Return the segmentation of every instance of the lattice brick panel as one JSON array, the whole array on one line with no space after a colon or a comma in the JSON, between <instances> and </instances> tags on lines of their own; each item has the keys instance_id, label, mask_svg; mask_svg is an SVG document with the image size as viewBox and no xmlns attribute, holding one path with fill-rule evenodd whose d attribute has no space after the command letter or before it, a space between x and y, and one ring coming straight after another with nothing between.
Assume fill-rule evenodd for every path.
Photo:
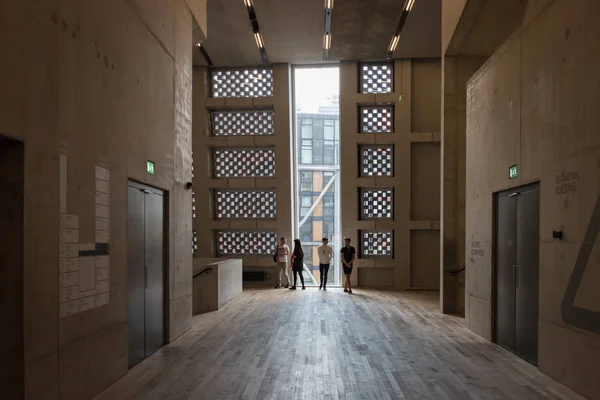
<instances>
[{"instance_id":1,"label":"lattice brick panel","mask_svg":"<svg viewBox=\"0 0 600 400\"><path fill-rule=\"evenodd\" d=\"M389 63L384 64L361 64L361 93L388 93L392 92L393 80L393 64Z\"/></svg>"},{"instance_id":2,"label":"lattice brick panel","mask_svg":"<svg viewBox=\"0 0 600 400\"><path fill-rule=\"evenodd\" d=\"M277 242L276 232L270 231L241 231L230 230L226 231L216 231L217 249L218 256L241 255L254 256L263 256L273 254L276 248Z\"/></svg>"},{"instance_id":3,"label":"lattice brick panel","mask_svg":"<svg viewBox=\"0 0 600 400\"><path fill-rule=\"evenodd\" d=\"M265 97L273 95L273 74L271 69L263 68L249 68L245 69L216 70L211 73L211 80L212 96L216 98L231 97Z\"/></svg>"},{"instance_id":4,"label":"lattice brick panel","mask_svg":"<svg viewBox=\"0 0 600 400\"><path fill-rule=\"evenodd\" d=\"M198 254L198 248L197 237L197 233L196 229L193 229L192 244L192 254Z\"/></svg>"},{"instance_id":5,"label":"lattice brick panel","mask_svg":"<svg viewBox=\"0 0 600 400\"><path fill-rule=\"evenodd\" d=\"M215 190L215 205L216 219L276 219L276 192L272 190Z\"/></svg>"},{"instance_id":6,"label":"lattice brick panel","mask_svg":"<svg viewBox=\"0 0 600 400\"><path fill-rule=\"evenodd\" d=\"M362 256L367 257L392 257L393 253L393 235L391 231L362 231Z\"/></svg>"},{"instance_id":7,"label":"lattice brick panel","mask_svg":"<svg viewBox=\"0 0 600 400\"><path fill-rule=\"evenodd\" d=\"M393 133L393 122L394 108L390 104L385 106L360 106L360 133Z\"/></svg>"},{"instance_id":8,"label":"lattice brick panel","mask_svg":"<svg viewBox=\"0 0 600 400\"><path fill-rule=\"evenodd\" d=\"M392 189L364 189L362 192L362 215L363 219L389 219L393 218L393 193Z\"/></svg>"},{"instance_id":9,"label":"lattice brick panel","mask_svg":"<svg viewBox=\"0 0 600 400\"><path fill-rule=\"evenodd\" d=\"M222 149L214 149L214 162L215 176L218 178L235 178L258 177L273 177L275 174L275 160L273 148L234 149Z\"/></svg>"},{"instance_id":10,"label":"lattice brick panel","mask_svg":"<svg viewBox=\"0 0 600 400\"><path fill-rule=\"evenodd\" d=\"M274 114L272 110L261 110L259 111L214 111L211 113L212 121L212 132L213 136L241 136L264 135L274 135L274 121L273 116Z\"/></svg>"},{"instance_id":11,"label":"lattice brick panel","mask_svg":"<svg viewBox=\"0 0 600 400\"><path fill-rule=\"evenodd\" d=\"M361 146L361 176L365 177L378 176L393 176L393 146Z\"/></svg>"}]
</instances>

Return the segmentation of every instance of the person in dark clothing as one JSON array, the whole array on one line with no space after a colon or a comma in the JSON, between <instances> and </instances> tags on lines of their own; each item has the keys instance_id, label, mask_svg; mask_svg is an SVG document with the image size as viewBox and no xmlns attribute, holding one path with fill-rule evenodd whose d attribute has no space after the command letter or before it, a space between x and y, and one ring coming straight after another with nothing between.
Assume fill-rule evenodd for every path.
<instances>
[{"instance_id":1,"label":"person in dark clothing","mask_svg":"<svg viewBox=\"0 0 600 400\"><path fill-rule=\"evenodd\" d=\"M351 284L350 280L353 267L353 262L355 259L355 248L350 245L351 241L349 237L344 238L345 245L340 252L342 256L343 270L345 276L344 287L344 292L352 293Z\"/></svg>"},{"instance_id":2,"label":"person in dark clothing","mask_svg":"<svg viewBox=\"0 0 600 400\"><path fill-rule=\"evenodd\" d=\"M294 239L294 249L291 258L292 267L294 276L294 283L290 290L296 290L297 278L298 274L300 276L300 280L302 284L302 290L306 290L305 289L304 279L302 274L303 268L303 264L304 254L303 250L302 245L299 239Z\"/></svg>"}]
</instances>

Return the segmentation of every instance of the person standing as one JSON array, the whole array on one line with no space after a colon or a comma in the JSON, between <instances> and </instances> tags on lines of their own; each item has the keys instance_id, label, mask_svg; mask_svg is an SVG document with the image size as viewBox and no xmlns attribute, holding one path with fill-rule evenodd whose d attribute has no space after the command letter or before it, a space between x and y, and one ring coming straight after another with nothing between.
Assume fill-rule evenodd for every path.
<instances>
[{"instance_id":1,"label":"person standing","mask_svg":"<svg viewBox=\"0 0 600 400\"><path fill-rule=\"evenodd\" d=\"M280 243L277 249L277 271L278 283L275 289L281 288L282 284L282 275L285 274L286 281L285 288L288 288L291 282L289 276L287 269L289 264L290 250L286 243L285 237L280 237Z\"/></svg>"},{"instance_id":2,"label":"person standing","mask_svg":"<svg viewBox=\"0 0 600 400\"><path fill-rule=\"evenodd\" d=\"M306 290L305 289L304 281L302 271L303 273L303 264L304 254L303 249L301 243L299 239L294 239L294 250L291 257L291 260L294 277L294 281L293 285L289 290L296 290L297 279L298 273L300 276L300 280L302 284L302 290Z\"/></svg>"},{"instance_id":3,"label":"person standing","mask_svg":"<svg viewBox=\"0 0 600 400\"><path fill-rule=\"evenodd\" d=\"M323 289L324 291L328 290L326 288L328 273L330 267L330 263L332 256L332 247L328 245L328 238L322 238L322 244L317 249L319 261L320 283L319 290Z\"/></svg>"},{"instance_id":4,"label":"person standing","mask_svg":"<svg viewBox=\"0 0 600 400\"><path fill-rule=\"evenodd\" d=\"M352 293L351 284L351 280L350 280L353 267L353 262L355 259L355 249L350 244L352 240L348 237L344 238L345 246L341 250L341 255L343 266L343 271L345 276L344 287L344 292Z\"/></svg>"}]
</instances>

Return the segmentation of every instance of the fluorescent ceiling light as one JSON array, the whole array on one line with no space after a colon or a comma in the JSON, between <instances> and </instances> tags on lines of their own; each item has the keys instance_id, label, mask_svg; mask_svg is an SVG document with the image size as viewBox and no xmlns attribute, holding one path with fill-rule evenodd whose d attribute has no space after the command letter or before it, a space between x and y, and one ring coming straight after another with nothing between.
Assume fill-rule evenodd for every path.
<instances>
[{"instance_id":1,"label":"fluorescent ceiling light","mask_svg":"<svg viewBox=\"0 0 600 400\"><path fill-rule=\"evenodd\" d=\"M259 32L255 33L254 32L254 37L257 45L260 49L264 48L264 44L261 33Z\"/></svg>"},{"instance_id":2,"label":"fluorescent ceiling light","mask_svg":"<svg viewBox=\"0 0 600 400\"><path fill-rule=\"evenodd\" d=\"M328 9L332 9L334 4L334 0L325 0L325 8Z\"/></svg>"},{"instance_id":3,"label":"fluorescent ceiling light","mask_svg":"<svg viewBox=\"0 0 600 400\"><path fill-rule=\"evenodd\" d=\"M331 36L328 32L324 37L324 48L325 50L329 50L331 47Z\"/></svg>"},{"instance_id":4,"label":"fluorescent ceiling light","mask_svg":"<svg viewBox=\"0 0 600 400\"><path fill-rule=\"evenodd\" d=\"M407 11L411 11L413 7L416 0L408 0L408 2L406 8ZM249 1L251 0L247 0Z\"/></svg>"},{"instance_id":5,"label":"fluorescent ceiling light","mask_svg":"<svg viewBox=\"0 0 600 400\"><path fill-rule=\"evenodd\" d=\"M395 35L392 39L389 46L388 51L389 52L394 52L399 42L400 35Z\"/></svg>"}]
</instances>

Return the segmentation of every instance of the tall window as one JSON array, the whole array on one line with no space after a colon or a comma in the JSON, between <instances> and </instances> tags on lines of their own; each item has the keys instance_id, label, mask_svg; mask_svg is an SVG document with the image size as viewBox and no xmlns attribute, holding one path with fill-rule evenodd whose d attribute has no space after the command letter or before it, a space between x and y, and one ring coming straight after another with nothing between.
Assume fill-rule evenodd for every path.
<instances>
[{"instance_id":1,"label":"tall window","mask_svg":"<svg viewBox=\"0 0 600 400\"><path fill-rule=\"evenodd\" d=\"M319 284L318 262L317 257L313 259L311 249L321 244L321 238L327 237L333 247L334 256L327 281L331 284L341 284L338 255L340 247L340 233L339 146L340 137L339 126L339 70L336 66L323 68L295 68L294 73L295 95L295 129L297 190L296 231L305 248L304 271L305 280L313 284Z\"/></svg>"}]
</instances>

